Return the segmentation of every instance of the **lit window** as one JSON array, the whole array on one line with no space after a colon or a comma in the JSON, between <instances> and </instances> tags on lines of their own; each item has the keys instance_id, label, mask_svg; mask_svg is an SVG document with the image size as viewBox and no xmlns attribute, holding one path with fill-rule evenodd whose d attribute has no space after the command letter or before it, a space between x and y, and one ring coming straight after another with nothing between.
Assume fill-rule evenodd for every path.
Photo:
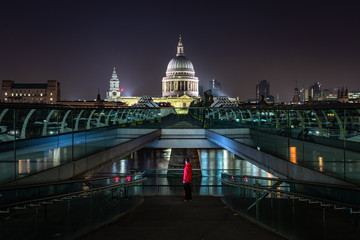
<instances>
[{"instance_id":1,"label":"lit window","mask_svg":"<svg viewBox=\"0 0 360 240\"><path fill-rule=\"evenodd\" d=\"M52 92L50 94L52 97Z\"/></svg>"},{"instance_id":2,"label":"lit window","mask_svg":"<svg viewBox=\"0 0 360 240\"><path fill-rule=\"evenodd\" d=\"M13 96L14 96L14 93L10 94Z\"/></svg>"},{"instance_id":3,"label":"lit window","mask_svg":"<svg viewBox=\"0 0 360 240\"><path fill-rule=\"evenodd\" d=\"M7 98L5 98L5 101L7 101Z\"/></svg>"},{"instance_id":4,"label":"lit window","mask_svg":"<svg viewBox=\"0 0 360 240\"><path fill-rule=\"evenodd\" d=\"M22 96L22 93L20 93L20 96Z\"/></svg>"},{"instance_id":5,"label":"lit window","mask_svg":"<svg viewBox=\"0 0 360 240\"><path fill-rule=\"evenodd\" d=\"M42 101L42 98L40 98L40 101Z\"/></svg>"},{"instance_id":6,"label":"lit window","mask_svg":"<svg viewBox=\"0 0 360 240\"><path fill-rule=\"evenodd\" d=\"M50 98L50 101L53 101L53 98Z\"/></svg>"},{"instance_id":7,"label":"lit window","mask_svg":"<svg viewBox=\"0 0 360 240\"><path fill-rule=\"evenodd\" d=\"M28 95L29 96L31 96L30 92Z\"/></svg>"},{"instance_id":8,"label":"lit window","mask_svg":"<svg viewBox=\"0 0 360 240\"><path fill-rule=\"evenodd\" d=\"M16 93L16 96L18 96L18 93Z\"/></svg>"},{"instance_id":9,"label":"lit window","mask_svg":"<svg viewBox=\"0 0 360 240\"><path fill-rule=\"evenodd\" d=\"M40 96L43 96L43 93L40 93Z\"/></svg>"},{"instance_id":10,"label":"lit window","mask_svg":"<svg viewBox=\"0 0 360 240\"><path fill-rule=\"evenodd\" d=\"M7 96L7 92L5 92L5 96Z\"/></svg>"}]
</instances>

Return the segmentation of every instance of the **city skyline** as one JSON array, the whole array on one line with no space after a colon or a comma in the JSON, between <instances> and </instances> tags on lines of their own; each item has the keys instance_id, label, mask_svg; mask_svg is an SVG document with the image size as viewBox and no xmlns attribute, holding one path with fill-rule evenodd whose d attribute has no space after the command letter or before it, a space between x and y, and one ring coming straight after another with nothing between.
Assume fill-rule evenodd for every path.
<instances>
[{"instance_id":1,"label":"city skyline","mask_svg":"<svg viewBox=\"0 0 360 240\"><path fill-rule=\"evenodd\" d=\"M305 85L309 86L316 82L321 82L325 88L346 87L350 90L360 90L360 72L358 68L360 61L360 35L358 28L360 21L358 14L360 4L324 4L302 1L278 1L274 2L264 1L225 1L223 5L210 3L182 2L182 6L166 3L151 3L139 1L135 3L120 3L116 1L78 1L74 3L64 1L42 2L19 2L2 4L0 11L2 18L0 25L3 33L0 43L2 55L0 62L0 80L13 80L18 83L45 82L49 80L60 81L62 90L62 100L94 99L99 88L102 98L108 90L113 67L115 67L120 81L120 86L127 95L142 96L140 95L161 96L161 80L164 75L168 63L175 54L179 34L183 35L184 51L193 64L198 78L205 91L210 79L216 79L222 84L222 92L231 97L238 97L243 101L255 97L255 85L264 78L271 83L271 95L280 97L280 101L292 101L296 80L298 87Z\"/></svg>"}]
</instances>

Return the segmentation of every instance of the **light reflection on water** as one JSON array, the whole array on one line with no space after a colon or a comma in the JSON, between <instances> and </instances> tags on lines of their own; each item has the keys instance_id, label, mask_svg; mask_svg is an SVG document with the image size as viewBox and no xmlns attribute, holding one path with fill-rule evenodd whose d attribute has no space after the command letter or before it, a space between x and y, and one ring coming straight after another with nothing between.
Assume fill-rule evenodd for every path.
<instances>
[{"instance_id":1,"label":"light reflection on water","mask_svg":"<svg viewBox=\"0 0 360 240\"><path fill-rule=\"evenodd\" d=\"M18 163L17 170L17 174L22 177L32 173L38 172L54 167L61 165L61 159L65 159L64 155L65 156L69 155L68 149L64 148L54 148L56 149L51 149L44 151L34 152L27 154L20 154L16 156ZM7 170L5 175L3 179L10 179L9 175L13 174L13 172ZM4 166L3 168L8 169L8 166Z\"/></svg>"},{"instance_id":2,"label":"light reflection on water","mask_svg":"<svg viewBox=\"0 0 360 240\"><path fill-rule=\"evenodd\" d=\"M18 170L19 174L24 174L28 173L26 174L30 173L30 159L25 159L27 160L19 160L19 168Z\"/></svg>"},{"instance_id":3,"label":"light reflection on water","mask_svg":"<svg viewBox=\"0 0 360 240\"><path fill-rule=\"evenodd\" d=\"M225 172L230 173L236 175L242 175L257 176L266 177L273 176L267 172L245 160L244 160L225 149L201 149L200 152L200 159L202 176L201 183L203 185L219 185L221 184L219 180L221 172Z\"/></svg>"},{"instance_id":4,"label":"light reflection on water","mask_svg":"<svg viewBox=\"0 0 360 240\"><path fill-rule=\"evenodd\" d=\"M152 172L155 179L153 179L149 182L159 184L182 184L182 169L168 169L169 161L170 161L171 149L141 149L133 154L130 158L119 160L107 165L92 176L109 175L115 175L130 174L131 170L143 171L144 169L148 173ZM202 185L221 185L219 180L221 172L227 172L236 175L246 175L266 177L272 177L272 175L247 161L244 160L224 149L203 149L199 150L199 157L201 169L194 169L194 181ZM166 174L168 173L172 173L171 177ZM201 174L196 174L196 171L201 172Z\"/></svg>"}]
</instances>

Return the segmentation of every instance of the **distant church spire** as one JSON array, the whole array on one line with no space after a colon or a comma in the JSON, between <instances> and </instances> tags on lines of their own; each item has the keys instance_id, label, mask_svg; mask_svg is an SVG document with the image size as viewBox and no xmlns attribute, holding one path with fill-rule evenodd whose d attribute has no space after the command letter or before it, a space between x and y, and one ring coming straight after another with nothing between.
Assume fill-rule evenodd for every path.
<instances>
[{"instance_id":1,"label":"distant church spire","mask_svg":"<svg viewBox=\"0 0 360 240\"><path fill-rule=\"evenodd\" d=\"M99 87L98 90L96 101L97 103L101 103L102 101L100 96Z\"/></svg>"},{"instance_id":2,"label":"distant church spire","mask_svg":"<svg viewBox=\"0 0 360 240\"><path fill-rule=\"evenodd\" d=\"M118 76L116 72L116 68L114 67L113 69L112 76L110 80L110 88L108 92L106 94L106 100L109 101L118 101L119 96L120 98L121 93L119 85L120 83Z\"/></svg>"},{"instance_id":3,"label":"distant church spire","mask_svg":"<svg viewBox=\"0 0 360 240\"><path fill-rule=\"evenodd\" d=\"M111 81L119 81L115 68L116 67L114 67L112 75Z\"/></svg>"},{"instance_id":4,"label":"distant church spire","mask_svg":"<svg viewBox=\"0 0 360 240\"><path fill-rule=\"evenodd\" d=\"M179 36L179 40L177 48L177 52L176 56L184 56L184 52L183 47L181 33Z\"/></svg>"}]
</instances>

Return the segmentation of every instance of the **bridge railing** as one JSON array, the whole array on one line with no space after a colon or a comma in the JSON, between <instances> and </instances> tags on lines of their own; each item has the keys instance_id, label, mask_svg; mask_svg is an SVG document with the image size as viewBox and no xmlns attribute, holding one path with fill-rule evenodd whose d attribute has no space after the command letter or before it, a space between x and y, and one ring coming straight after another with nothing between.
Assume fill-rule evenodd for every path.
<instances>
[{"instance_id":1,"label":"bridge railing","mask_svg":"<svg viewBox=\"0 0 360 240\"><path fill-rule=\"evenodd\" d=\"M114 178L109 178L108 183L102 179L83 180L73 181L66 183L60 183L53 186L54 196L35 194L33 198L0 206L0 239L28 239L33 240L46 239L74 239L104 225L109 222L133 209L143 201L143 197L135 193L135 186L144 182L146 178L131 176L130 182L125 176L124 181L113 182ZM21 191L30 190L43 190L48 193L51 187L50 185L47 186L24 186L20 188ZM88 188L81 184L80 188L76 188L65 190L65 188L74 187L76 182L82 183L86 182L94 184ZM57 189L62 186L63 190Z\"/></svg>"},{"instance_id":2,"label":"bridge railing","mask_svg":"<svg viewBox=\"0 0 360 240\"><path fill-rule=\"evenodd\" d=\"M354 207L354 206L360 209L360 187L355 187L331 184L324 184L312 182L300 181L296 181L288 179L251 176L243 175L236 175L228 173L222 172L221 177L222 181L231 184L236 184L240 186L252 187L250 186L260 187L271 190L272 189L280 190L284 192L309 196L319 199L325 199L328 201L333 201L335 205L335 203L339 203L343 204L342 206L348 205L348 208Z\"/></svg>"},{"instance_id":3,"label":"bridge railing","mask_svg":"<svg viewBox=\"0 0 360 240\"><path fill-rule=\"evenodd\" d=\"M248 146L281 158L294 164L298 164L352 183L359 184L360 160L360 107L355 104L341 107L308 107L269 107L205 108L200 107L192 108L83 108L50 106L44 107L0 105L0 179L17 179L37 171L44 170L97 152L131 139L134 135L127 138L123 133L122 128L132 128L145 129L150 128L185 127L207 128L216 131L223 129L242 129L242 130L223 132L225 136ZM190 125L176 125L180 121L191 121Z\"/></svg>"},{"instance_id":4,"label":"bridge railing","mask_svg":"<svg viewBox=\"0 0 360 240\"><path fill-rule=\"evenodd\" d=\"M9 105L0 105L0 141L3 142L24 139L49 136L54 136L66 133L78 132L112 126L119 127L126 127L135 126L140 123L145 123L149 122L154 123L163 117L175 111L169 111L169 108L164 109L156 108L98 108L100 107L86 108L57 106Z\"/></svg>"},{"instance_id":5,"label":"bridge railing","mask_svg":"<svg viewBox=\"0 0 360 240\"><path fill-rule=\"evenodd\" d=\"M334 191L331 195L337 190L336 186L317 185L310 183L290 181L289 180L230 175L228 174L222 174L222 182L228 186L223 193L223 202L249 220L283 236L287 239L297 239L301 240L314 239L336 239L340 238L349 239L357 239L360 231L357 225L360 213L360 205L358 199L350 203L342 201L336 201L328 198L330 189ZM354 198L359 195L359 190L347 189L349 191L357 191L357 193L352 192ZM347 190L343 188L342 193ZM324 195L321 193L328 193Z\"/></svg>"},{"instance_id":6,"label":"bridge railing","mask_svg":"<svg viewBox=\"0 0 360 240\"><path fill-rule=\"evenodd\" d=\"M26 200L0 207L0 226L2 230L0 234L1 239L70 239L81 235L105 223L135 207L141 202L143 196L175 196L184 197L183 185L176 182L181 182L182 170L174 169L175 173L170 175L174 182L167 177L167 170L149 172L155 179L149 183L143 182L145 174L132 175L131 182L127 180L125 175L124 181L113 182L117 177L111 177L108 181L104 178L81 180L77 182L93 181L92 187L68 192L58 191L57 195L51 197L42 195L39 199ZM358 220L360 206L309 195L305 185L314 185L310 183L292 181L284 179L245 176L228 173L221 174L222 184L196 184L196 176L192 187L194 201L200 201L196 196L210 195L220 197L224 203L250 220L262 225L290 239L327 239L334 236L340 232L343 239L358 239L359 230L356 224ZM158 177L167 178L170 184L152 184L159 181ZM319 185L326 193L330 186ZM35 186L27 186L22 189L33 188ZM216 171L210 174L218 175ZM310 191L319 191L315 188ZM71 181L70 185L75 182Z\"/></svg>"},{"instance_id":7,"label":"bridge railing","mask_svg":"<svg viewBox=\"0 0 360 240\"><path fill-rule=\"evenodd\" d=\"M161 122L161 118L170 114L172 109L162 109L158 108L154 109L134 108L101 108L97 107L85 108L57 106L25 105L12 105L0 104L0 183L4 183L70 162L104 150L130 140L159 128ZM127 131L130 127L133 131Z\"/></svg>"},{"instance_id":8,"label":"bridge railing","mask_svg":"<svg viewBox=\"0 0 360 240\"><path fill-rule=\"evenodd\" d=\"M227 137L251 147L278 157L294 164L298 164L352 183L360 184L360 178L357 174L360 170L360 106L355 104L332 107L331 105L327 106L275 107L260 107L248 108L244 107L232 108L216 108L194 109L189 110L190 114L203 123L203 126ZM236 128L240 130L227 131L223 129L233 129Z\"/></svg>"},{"instance_id":9,"label":"bridge railing","mask_svg":"<svg viewBox=\"0 0 360 240\"><path fill-rule=\"evenodd\" d=\"M64 195L81 192L81 191L94 189L102 187L108 187L113 185L129 183L129 182L143 179L143 174L136 172L131 175L121 175L109 177L105 177L89 178L77 180L72 180L57 182L53 182L38 184L17 185L13 186L6 186L0 187L0 208L11 208L12 206L16 206L20 203L25 204L26 201L32 203L33 199L37 199L50 198L55 196Z\"/></svg>"}]
</instances>

